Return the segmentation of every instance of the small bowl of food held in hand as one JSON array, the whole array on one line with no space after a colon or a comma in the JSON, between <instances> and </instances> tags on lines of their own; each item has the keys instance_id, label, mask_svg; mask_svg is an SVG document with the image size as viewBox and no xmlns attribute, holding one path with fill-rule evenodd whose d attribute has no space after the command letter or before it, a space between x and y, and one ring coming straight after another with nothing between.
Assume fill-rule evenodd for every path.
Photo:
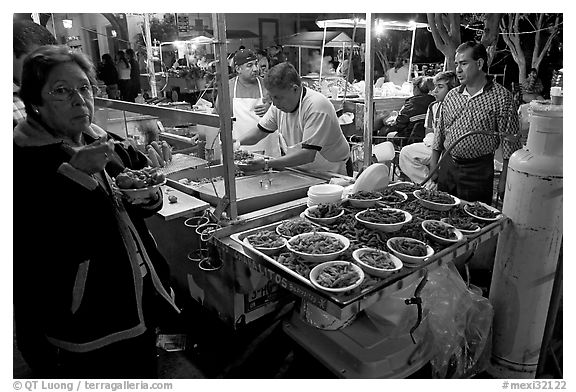
<instances>
[{"instance_id":1,"label":"small bowl of food held in hand","mask_svg":"<svg viewBox=\"0 0 576 392\"><path fill-rule=\"evenodd\" d=\"M422 189L413 192L414 196L418 199L421 205L429 209L439 211L447 211L456 206L460 204L460 199L445 192L434 190Z\"/></svg>"},{"instance_id":2,"label":"small bowl of food held in hand","mask_svg":"<svg viewBox=\"0 0 576 392\"><path fill-rule=\"evenodd\" d=\"M269 256L272 256L277 254L285 247L287 240L276 232L269 230L264 230L248 236L243 239L249 245L255 249Z\"/></svg>"},{"instance_id":3,"label":"small bowl of food held in hand","mask_svg":"<svg viewBox=\"0 0 576 392\"><path fill-rule=\"evenodd\" d=\"M353 263L346 261L330 261L319 264L310 271L310 280L314 286L322 290L333 293L343 293L352 290L360 285L364 279L364 273L362 269Z\"/></svg>"},{"instance_id":4,"label":"small bowl of food held in hand","mask_svg":"<svg viewBox=\"0 0 576 392\"><path fill-rule=\"evenodd\" d=\"M321 232L314 232L310 233L305 233L297 235L288 240L286 248L307 262L318 263L337 259L340 255L348 249L350 245L350 240L343 236L335 233Z\"/></svg>"},{"instance_id":5,"label":"small bowl of food held in hand","mask_svg":"<svg viewBox=\"0 0 576 392\"><path fill-rule=\"evenodd\" d=\"M475 219L486 222L493 222L499 220L502 216L501 212L497 209L482 202L477 201L472 203L466 204L463 209L469 215Z\"/></svg>"},{"instance_id":6,"label":"small bowl of food held in hand","mask_svg":"<svg viewBox=\"0 0 576 392\"><path fill-rule=\"evenodd\" d=\"M384 232L394 232L400 230L404 225L412 220L412 215L406 211L393 208L379 208L375 209L370 209L359 212L355 215L356 220L371 229Z\"/></svg>"},{"instance_id":7,"label":"small bowl of food held in hand","mask_svg":"<svg viewBox=\"0 0 576 392\"><path fill-rule=\"evenodd\" d=\"M407 237L392 237L387 242L387 246L392 252L396 256L407 266L417 266L425 260L434 254L434 249L422 241Z\"/></svg>"},{"instance_id":8,"label":"small bowl of food held in hand","mask_svg":"<svg viewBox=\"0 0 576 392\"><path fill-rule=\"evenodd\" d=\"M404 266L401 260L395 256L385 251L373 248L361 248L354 251L352 255L354 259L363 270L371 275L379 277L385 277L399 270Z\"/></svg>"},{"instance_id":9,"label":"small bowl of food held in hand","mask_svg":"<svg viewBox=\"0 0 576 392\"><path fill-rule=\"evenodd\" d=\"M304 212L304 216L314 222L320 224L326 224L328 225L334 223L340 216L344 215L344 211L340 204L320 204L313 206L307 208Z\"/></svg>"},{"instance_id":10,"label":"small bowl of food held in hand","mask_svg":"<svg viewBox=\"0 0 576 392\"><path fill-rule=\"evenodd\" d=\"M360 191L352 194L348 196L348 200L351 206L357 208L367 208L374 207L377 201L381 200L382 196L380 192L372 191Z\"/></svg>"},{"instance_id":11,"label":"small bowl of food held in hand","mask_svg":"<svg viewBox=\"0 0 576 392\"><path fill-rule=\"evenodd\" d=\"M158 168L146 167L139 170L135 170L127 168L114 179L116 186L131 204L139 204L148 203L156 198L159 188L167 182L164 173L158 172Z\"/></svg>"},{"instance_id":12,"label":"small bowl of food held in hand","mask_svg":"<svg viewBox=\"0 0 576 392\"><path fill-rule=\"evenodd\" d=\"M457 229L451 225L447 223L441 221L435 220L424 220L421 224L422 228L427 235L435 242L444 245L450 245L456 243L464 238L463 234Z\"/></svg>"}]
</instances>

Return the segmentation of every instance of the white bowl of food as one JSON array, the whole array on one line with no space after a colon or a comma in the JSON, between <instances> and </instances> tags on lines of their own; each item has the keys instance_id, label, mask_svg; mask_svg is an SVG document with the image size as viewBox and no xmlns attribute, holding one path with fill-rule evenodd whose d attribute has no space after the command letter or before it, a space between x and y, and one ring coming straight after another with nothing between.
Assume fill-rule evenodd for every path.
<instances>
[{"instance_id":1,"label":"white bowl of food","mask_svg":"<svg viewBox=\"0 0 576 392\"><path fill-rule=\"evenodd\" d=\"M469 215L475 219L486 222L492 222L496 221L500 219L502 215L500 211L494 207L490 206L485 203L476 201L476 202L465 204L463 210Z\"/></svg>"},{"instance_id":2,"label":"white bowl of food","mask_svg":"<svg viewBox=\"0 0 576 392\"><path fill-rule=\"evenodd\" d=\"M122 194L124 194L129 202L137 204L149 202L157 193L159 188L166 183L166 179L165 175L157 170L157 168L146 167L138 170L134 170L127 168L121 173L116 176L114 180L116 186Z\"/></svg>"},{"instance_id":3,"label":"white bowl of food","mask_svg":"<svg viewBox=\"0 0 576 392\"><path fill-rule=\"evenodd\" d=\"M408 200L408 197L406 193L400 191L392 190L386 190L388 191L382 193L382 195L381 202L385 204L390 206L394 206L404 202Z\"/></svg>"},{"instance_id":4,"label":"white bowl of food","mask_svg":"<svg viewBox=\"0 0 576 392\"><path fill-rule=\"evenodd\" d=\"M473 222L471 217L464 218L456 217L450 217L446 218L441 218L441 221L451 225L457 229L465 236L472 235L478 233L481 229L477 223Z\"/></svg>"},{"instance_id":5,"label":"white bowl of food","mask_svg":"<svg viewBox=\"0 0 576 392\"><path fill-rule=\"evenodd\" d=\"M275 231L280 235L287 239L291 238L296 235L310 232L322 230L322 228L316 224L304 218L295 218L297 219L286 220L276 227Z\"/></svg>"},{"instance_id":6,"label":"white bowl of food","mask_svg":"<svg viewBox=\"0 0 576 392\"><path fill-rule=\"evenodd\" d=\"M456 206L460 204L460 199L456 197L445 192L425 189L421 189L413 192L413 194L419 201L421 205L429 209L439 211L447 211Z\"/></svg>"},{"instance_id":7,"label":"white bowl of food","mask_svg":"<svg viewBox=\"0 0 576 392\"><path fill-rule=\"evenodd\" d=\"M407 237L392 237L387 242L387 246L392 252L396 256L406 265L411 266L416 266L418 265L434 254L434 249L422 241Z\"/></svg>"},{"instance_id":8,"label":"white bowl of food","mask_svg":"<svg viewBox=\"0 0 576 392\"><path fill-rule=\"evenodd\" d=\"M377 208L375 209L369 209L359 212L355 216L356 220L371 229L388 233L400 230L404 225L412 220L412 215L406 211L394 208Z\"/></svg>"},{"instance_id":9,"label":"white bowl of food","mask_svg":"<svg viewBox=\"0 0 576 392\"><path fill-rule=\"evenodd\" d=\"M254 234L246 236L243 241L244 241L252 247L257 250L269 256L277 255L286 245L287 239L283 237L274 231L268 230L263 230Z\"/></svg>"},{"instance_id":10,"label":"white bowl of food","mask_svg":"<svg viewBox=\"0 0 576 392\"><path fill-rule=\"evenodd\" d=\"M344 215L344 211L342 207L338 204L319 204L307 208L304 212L304 216L310 220L316 223L321 224L331 224L335 222L340 216Z\"/></svg>"},{"instance_id":11,"label":"white bowl of food","mask_svg":"<svg viewBox=\"0 0 576 392\"><path fill-rule=\"evenodd\" d=\"M310 272L310 282L316 287L322 290L333 293L343 293L352 290L357 287L363 282L365 275L362 269L352 262L336 260L338 261L332 261L324 262L314 267Z\"/></svg>"},{"instance_id":12,"label":"white bowl of food","mask_svg":"<svg viewBox=\"0 0 576 392\"><path fill-rule=\"evenodd\" d=\"M400 182L390 183L387 188L389 190L399 191L405 193L409 199L414 197L413 193L414 191L422 189L422 187L412 182L402 181L398 181Z\"/></svg>"},{"instance_id":13,"label":"white bowl of food","mask_svg":"<svg viewBox=\"0 0 576 392\"><path fill-rule=\"evenodd\" d=\"M445 245L450 245L458 242L462 240L464 236L460 231L453 226L447 223L437 220L425 220L420 224L425 233L434 241L440 244Z\"/></svg>"},{"instance_id":14,"label":"white bowl of food","mask_svg":"<svg viewBox=\"0 0 576 392\"><path fill-rule=\"evenodd\" d=\"M402 262L399 258L388 252L379 249L371 248L362 248L355 250L352 254L353 258L364 271L374 276L380 277L384 277L400 270L403 266Z\"/></svg>"},{"instance_id":15,"label":"white bowl of food","mask_svg":"<svg viewBox=\"0 0 576 392\"><path fill-rule=\"evenodd\" d=\"M374 207L377 201L381 200L382 196L380 192L370 191L360 191L352 194L348 196L348 200L351 206L357 208L367 208Z\"/></svg>"},{"instance_id":16,"label":"white bowl of food","mask_svg":"<svg viewBox=\"0 0 576 392\"><path fill-rule=\"evenodd\" d=\"M286 248L307 262L318 263L335 260L350 247L350 240L340 234L325 232L313 232L311 233L305 233L294 236L287 241Z\"/></svg>"}]
</instances>

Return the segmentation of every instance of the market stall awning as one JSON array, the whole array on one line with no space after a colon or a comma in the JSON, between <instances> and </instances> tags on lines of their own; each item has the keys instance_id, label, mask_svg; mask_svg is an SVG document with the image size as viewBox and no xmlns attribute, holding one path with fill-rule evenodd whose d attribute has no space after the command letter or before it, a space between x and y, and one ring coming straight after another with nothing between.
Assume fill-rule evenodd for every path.
<instances>
[{"instance_id":1,"label":"market stall awning","mask_svg":"<svg viewBox=\"0 0 576 392\"><path fill-rule=\"evenodd\" d=\"M291 35L283 40L283 46L288 47L317 48L321 48L324 42L324 47L334 47L349 46L352 40L348 35L342 32L334 31L326 31L325 41L324 38L324 32L320 31L315 31L313 32L304 32Z\"/></svg>"},{"instance_id":2,"label":"market stall awning","mask_svg":"<svg viewBox=\"0 0 576 392\"><path fill-rule=\"evenodd\" d=\"M321 28L352 28L356 25L359 28L366 28L366 23L365 19L332 19L330 20L319 20L315 23ZM429 26L425 23L411 21L385 20L380 20L375 23L385 29L398 30L412 30L416 28L424 28Z\"/></svg>"}]
</instances>

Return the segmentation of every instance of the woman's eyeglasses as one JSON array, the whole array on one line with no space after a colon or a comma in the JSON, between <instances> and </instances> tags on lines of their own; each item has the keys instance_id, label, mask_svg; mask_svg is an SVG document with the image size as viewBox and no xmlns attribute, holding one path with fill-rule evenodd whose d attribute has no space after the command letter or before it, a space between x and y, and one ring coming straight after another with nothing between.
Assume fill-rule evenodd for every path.
<instances>
[{"instance_id":1,"label":"woman's eyeglasses","mask_svg":"<svg viewBox=\"0 0 576 392\"><path fill-rule=\"evenodd\" d=\"M65 86L58 87L47 93L59 101L64 101L71 100L76 91L81 97L86 98L91 98L99 91L98 87L92 85L86 84L77 88L63 87Z\"/></svg>"}]
</instances>

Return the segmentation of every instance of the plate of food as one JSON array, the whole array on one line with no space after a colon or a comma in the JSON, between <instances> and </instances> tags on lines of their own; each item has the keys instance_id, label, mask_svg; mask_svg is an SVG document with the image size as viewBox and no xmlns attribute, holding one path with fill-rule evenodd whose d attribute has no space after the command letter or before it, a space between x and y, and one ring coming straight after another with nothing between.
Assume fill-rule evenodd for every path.
<instances>
[{"instance_id":1,"label":"plate of food","mask_svg":"<svg viewBox=\"0 0 576 392\"><path fill-rule=\"evenodd\" d=\"M316 263L335 260L350 247L350 240L343 236L335 233L323 232L313 232L311 233L305 233L297 235L289 239L286 246L290 251L299 256L305 261Z\"/></svg>"},{"instance_id":2,"label":"plate of food","mask_svg":"<svg viewBox=\"0 0 576 392\"><path fill-rule=\"evenodd\" d=\"M392 206L400 204L408 200L408 197L406 193L388 188L386 191L382 192L381 204L382 203L383 203L389 206Z\"/></svg>"},{"instance_id":3,"label":"plate of food","mask_svg":"<svg viewBox=\"0 0 576 392\"><path fill-rule=\"evenodd\" d=\"M324 229L320 226L304 218L298 218L294 219L283 221L280 225L276 226L276 232L285 238L288 239L296 235L309 232L318 231L323 231Z\"/></svg>"},{"instance_id":4,"label":"plate of food","mask_svg":"<svg viewBox=\"0 0 576 392\"><path fill-rule=\"evenodd\" d=\"M440 211L447 211L456 206L460 204L460 199L454 196L442 191L424 189L420 189L413 192L413 194L419 201L421 205L429 209Z\"/></svg>"},{"instance_id":5,"label":"plate of food","mask_svg":"<svg viewBox=\"0 0 576 392\"><path fill-rule=\"evenodd\" d=\"M335 222L338 218L344 214L344 210L339 203L332 204L331 202L326 204L322 203L322 204L315 205L307 208L304 212L304 216L314 222L320 224L331 224Z\"/></svg>"},{"instance_id":6,"label":"plate of food","mask_svg":"<svg viewBox=\"0 0 576 392\"><path fill-rule=\"evenodd\" d=\"M387 246L392 252L396 256L407 266L416 266L423 262L434 254L433 248L422 241L407 237L392 237L387 242Z\"/></svg>"},{"instance_id":7,"label":"plate of food","mask_svg":"<svg viewBox=\"0 0 576 392\"><path fill-rule=\"evenodd\" d=\"M347 198L351 206L357 208L367 208L374 207L377 201L382 200L382 193L375 191L359 191L349 195Z\"/></svg>"},{"instance_id":8,"label":"plate of food","mask_svg":"<svg viewBox=\"0 0 576 392\"><path fill-rule=\"evenodd\" d=\"M467 214L476 219L481 221L492 222L499 220L502 216L501 212L497 209L482 202L478 202L469 203L465 205L463 209Z\"/></svg>"},{"instance_id":9,"label":"plate of food","mask_svg":"<svg viewBox=\"0 0 576 392\"><path fill-rule=\"evenodd\" d=\"M352 255L354 259L363 270L371 275L379 277L384 277L400 270L403 266L402 261L391 253L379 249L371 248L361 248L354 251Z\"/></svg>"},{"instance_id":10,"label":"plate of food","mask_svg":"<svg viewBox=\"0 0 576 392\"><path fill-rule=\"evenodd\" d=\"M166 176L157 169L159 168L145 167L145 168L137 170L126 168L122 173L118 174L114 180L116 187L132 202L144 202L149 200L157 191L160 187L166 183Z\"/></svg>"},{"instance_id":11,"label":"plate of food","mask_svg":"<svg viewBox=\"0 0 576 392\"><path fill-rule=\"evenodd\" d=\"M441 221L451 225L458 229L462 234L466 236L471 235L478 233L481 229L477 223L473 222L471 217L467 215L467 216L463 217L455 216L451 216L447 218L442 218Z\"/></svg>"},{"instance_id":12,"label":"plate of food","mask_svg":"<svg viewBox=\"0 0 576 392\"><path fill-rule=\"evenodd\" d=\"M391 232L399 231L404 225L412 220L412 215L406 211L393 208L377 208L375 209L370 209L359 212L355 215L355 219L367 227L374 230L390 233Z\"/></svg>"},{"instance_id":13,"label":"plate of food","mask_svg":"<svg viewBox=\"0 0 576 392\"><path fill-rule=\"evenodd\" d=\"M310 280L314 286L322 290L333 293L343 293L351 290L359 286L364 279L364 273L362 269L353 263L346 261L328 261L315 266L310 272Z\"/></svg>"},{"instance_id":14,"label":"plate of food","mask_svg":"<svg viewBox=\"0 0 576 392\"><path fill-rule=\"evenodd\" d=\"M243 241L255 249L269 256L277 255L286 245L287 239L283 237L274 231L270 230L263 230L253 234L245 237Z\"/></svg>"},{"instance_id":15,"label":"plate of food","mask_svg":"<svg viewBox=\"0 0 576 392\"><path fill-rule=\"evenodd\" d=\"M437 243L444 245L450 245L456 243L464 238L463 234L457 229L453 226L447 223L441 221L435 220L424 220L421 224L423 230L431 239Z\"/></svg>"}]
</instances>

